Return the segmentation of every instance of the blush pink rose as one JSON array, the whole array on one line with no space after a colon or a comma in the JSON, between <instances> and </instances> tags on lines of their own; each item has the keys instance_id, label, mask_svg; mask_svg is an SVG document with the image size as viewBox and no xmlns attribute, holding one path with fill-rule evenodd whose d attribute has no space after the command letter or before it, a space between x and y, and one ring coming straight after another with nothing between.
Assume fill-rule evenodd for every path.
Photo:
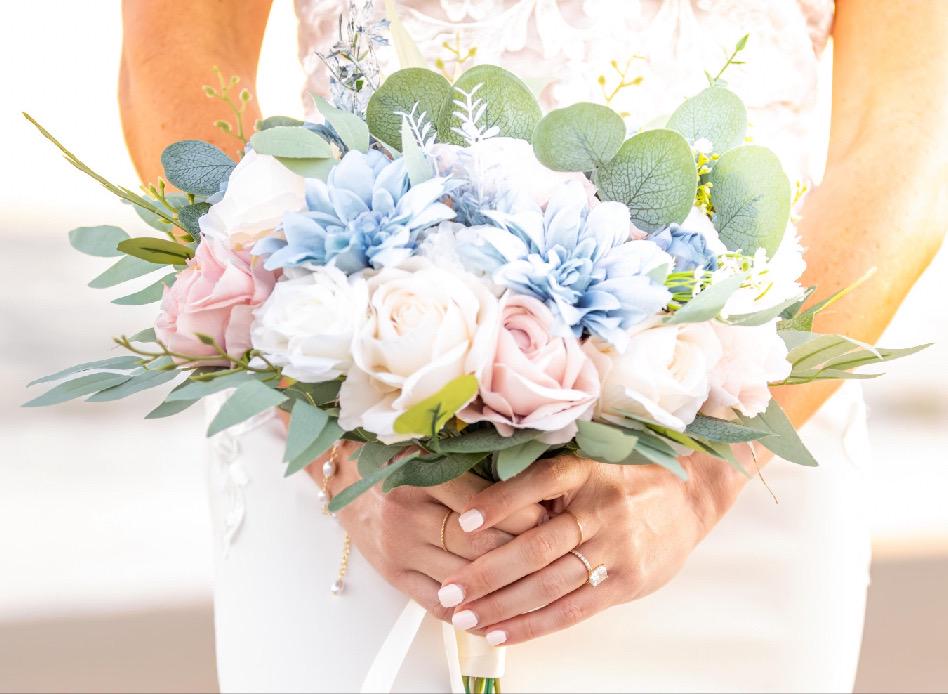
<instances>
[{"instance_id":1,"label":"blush pink rose","mask_svg":"<svg viewBox=\"0 0 948 694\"><path fill-rule=\"evenodd\" d=\"M554 333L555 318L547 307L535 298L507 293L502 300L500 326L493 351L479 376L480 386L479 398L457 415L466 422L491 421L502 435L510 436L515 428L529 428L548 432L541 440L551 444L564 443L576 435L576 420L589 416L600 392L600 383L596 369L575 338L570 333L563 336Z\"/></svg>"},{"instance_id":2,"label":"blush pink rose","mask_svg":"<svg viewBox=\"0 0 948 694\"><path fill-rule=\"evenodd\" d=\"M204 344L197 338L197 334L210 335L231 356L237 357L251 347L251 327L254 310L265 301L272 291L276 281L276 274L263 268L262 259L254 258L247 253L232 251L219 241L205 238L184 270L180 273L172 286L165 288L155 328L156 336L170 351L190 356L212 356L218 353L214 347ZM209 361L208 364L227 364L224 360Z\"/></svg>"}]
</instances>

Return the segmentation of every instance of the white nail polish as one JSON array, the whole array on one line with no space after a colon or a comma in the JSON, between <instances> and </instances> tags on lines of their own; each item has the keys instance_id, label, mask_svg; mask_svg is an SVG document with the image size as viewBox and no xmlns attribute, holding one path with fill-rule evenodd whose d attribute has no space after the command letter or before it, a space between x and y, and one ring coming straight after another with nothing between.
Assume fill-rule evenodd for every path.
<instances>
[{"instance_id":1,"label":"white nail polish","mask_svg":"<svg viewBox=\"0 0 948 694\"><path fill-rule=\"evenodd\" d=\"M452 623L455 628L462 630L469 630L477 625L477 618L474 612L470 610L464 610L454 614L452 617Z\"/></svg>"},{"instance_id":2,"label":"white nail polish","mask_svg":"<svg viewBox=\"0 0 948 694\"><path fill-rule=\"evenodd\" d=\"M482 526L484 522L484 517L482 513L475 508L464 513L459 516L459 524L464 532L470 532Z\"/></svg>"},{"instance_id":3,"label":"white nail polish","mask_svg":"<svg viewBox=\"0 0 948 694\"><path fill-rule=\"evenodd\" d=\"M458 586L454 584L449 584L442 587L438 592L438 597L440 602L443 607L455 607L463 602L464 596L462 589Z\"/></svg>"},{"instance_id":4,"label":"white nail polish","mask_svg":"<svg viewBox=\"0 0 948 694\"><path fill-rule=\"evenodd\" d=\"M496 630L487 633L485 638L491 646L498 646L506 642L507 638L506 632L501 630Z\"/></svg>"}]
</instances>

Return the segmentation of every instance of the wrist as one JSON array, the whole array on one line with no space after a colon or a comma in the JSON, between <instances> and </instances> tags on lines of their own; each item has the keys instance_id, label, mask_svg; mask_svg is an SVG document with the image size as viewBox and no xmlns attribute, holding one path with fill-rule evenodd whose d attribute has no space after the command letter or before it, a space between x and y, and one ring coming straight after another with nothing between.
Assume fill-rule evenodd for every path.
<instances>
[{"instance_id":1,"label":"wrist","mask_svg":"<svg viewBox=\"0 0 948 694\"><path fill-rule=\"evenodd\" d=\"M702 453L695 453L681 460L682 466L688 474L688 478L684 485L695 515L702 527L702 537L709 532L731 507L747 483L749 478L725 461ZM748 468L746 459L750 459L750 451L741 445L734 448L739 461L750 474L753 470L753 464Z\"/></svg>"}]
</instances>

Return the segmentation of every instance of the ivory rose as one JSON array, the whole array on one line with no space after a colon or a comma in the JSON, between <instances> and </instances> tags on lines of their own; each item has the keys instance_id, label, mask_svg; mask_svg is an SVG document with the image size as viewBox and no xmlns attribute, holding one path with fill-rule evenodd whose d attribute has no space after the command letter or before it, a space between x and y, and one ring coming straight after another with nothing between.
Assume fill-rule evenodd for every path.
<instances>
[{"instance_id":1,"label":"ivory rose","mask_svg":"<svg viewBox=\"0 0 948 694\"><path fill-rule=\"evenodd\" d=\"M353 366L341 388L339 424L347 430L362 427L376 434L382 442L393 443L412 437L395 433L393 424L399 415L422 400L436 393L452 380L462 375L479 373L488 358L497 326L498 301L480 281L468 274L436 267L425 257L413 257L396 266L387 267L367 280L369 308L366 320L356 333L352 343Z\"/></svg>"},{"instance_id":2,"label":"ivory rose","mask_svg":"<svg viewBox=\"0 0 948 694\"><path fill-rule=\"evenodd\" d=\"M661 325L653 323L648 327L635 329L630 335L628 345L622 354L599 339L588 340L584 347L599 372L602 389L595 416L606 421L621 422L625 415L638 417L678 431L684 430L707 399L710 388L710 372L721 359L721 347L713 328L707 323Z\"/></svg>"},{"instance_id":3,"label":"ivory rose","mask_svg":"<svg viewBox=\"0 0 948 694\"><path fill-rule=\"evenodd\" d=\"M490 357L479 375L480 390L478 398L458 415L466 422L491 421L502 435L510 436L515 428L529 428L549 432L543 439L546 443L559 444L569 441L576 433L576 420L589 416L601 388L596 370L573 334L557 335L554 330L556 322L552 312L540 301L532 297L507 293L501 301L500 326Z\"/></svg>"},{"instance_id":4,"label":"ivory rose","mask_svg":"<svg viewBox=\"0 0 948 694\"><path fill-rule=\"evenodd\" d=\"M771 398L769 383L784 380L791 372L791 365L787 360L788 351L783 340L776 332L776 320L760 326L737 326L714 322L713 328L722 347L722 358L712 371L710 381L710 397L701 411L705 414L725 419L734 419L734 409L748 417L756 416L766 410Z\"/></svg>"},{"instance_id":5,"label":"ivory rose","mask_svg":"<svg viewBox=\"0 0 948 694\"><path fill-rule=\"evenodd\" d=\"M367 309L366 281L357 275L349 278L337 268L330 266L319 266L296 277L278 282L269 298L256 312L252 335L253 346L263 352L270 362L283 367L283 374L303 382L316 383L328 381L345 374L351 365L351 343L353 335L364 319Z\"/></svg>"},{"instance_id":6,"label":"ivory rose","mask_svg":"<svg viewBox=\"0 0 948 694\"><path fill-rule=\"evenodd\" d=\"M288 169L272 156L259 154L251 150L240 161L230 175L224 197L211 207L208 212L199 219L199 225L203 236L216 239L236 249L248 248L261 238L270 234L281 221L284 213L299 211L305 207L304 179Z\"/></svg>"},{"instance_id":7,"label":"ivory rose","mask_svg":"<svg viewBox=\"0 0 948 694\"><path fill-rule=\"evenodd\" d=\"M205 239L198 247L194 258L188 260L187 266L178 276L173 285L165 288L155 328L156 335L170 351L190 356L212 356L218 353L214 347L201 342L195 335L200 334L211 336L230 356L237 357L251 347L250 333L254 310L267 299L273 289L276 278L275 273L264 270L262 260L251 257L249 253L232 251L222 243L211 239ZM226 360L210 360L204 363L227 364Z\"/></svg>"}]
</instances>

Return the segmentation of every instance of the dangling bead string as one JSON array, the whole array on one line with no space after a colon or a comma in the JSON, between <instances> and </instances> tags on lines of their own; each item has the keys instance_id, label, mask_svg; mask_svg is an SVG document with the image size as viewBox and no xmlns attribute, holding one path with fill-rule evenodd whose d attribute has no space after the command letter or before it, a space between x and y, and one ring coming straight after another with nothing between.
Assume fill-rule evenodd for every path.
<instances>
[{"instance_id":1,"label":"dangling bead string","mask_svg":"<svg viewBox=\"0 0 948 694\"><path fill-rule=\"evenodd\" d=\"M338 464L337 456L341 442L337 441L333 446L329 457L324 463L322 469L323 477L320 492L320 499L324 502L322 514L336 517L329 509L329 503L332 498L328 488L330 480L336 473ZM336 580L332 583L330 590L332 594L338 595L343 592L345 585L345 579L348 569L351 550L351 539L347 532L344 537L342 555Z\"/></svg>"}]
</instances>

